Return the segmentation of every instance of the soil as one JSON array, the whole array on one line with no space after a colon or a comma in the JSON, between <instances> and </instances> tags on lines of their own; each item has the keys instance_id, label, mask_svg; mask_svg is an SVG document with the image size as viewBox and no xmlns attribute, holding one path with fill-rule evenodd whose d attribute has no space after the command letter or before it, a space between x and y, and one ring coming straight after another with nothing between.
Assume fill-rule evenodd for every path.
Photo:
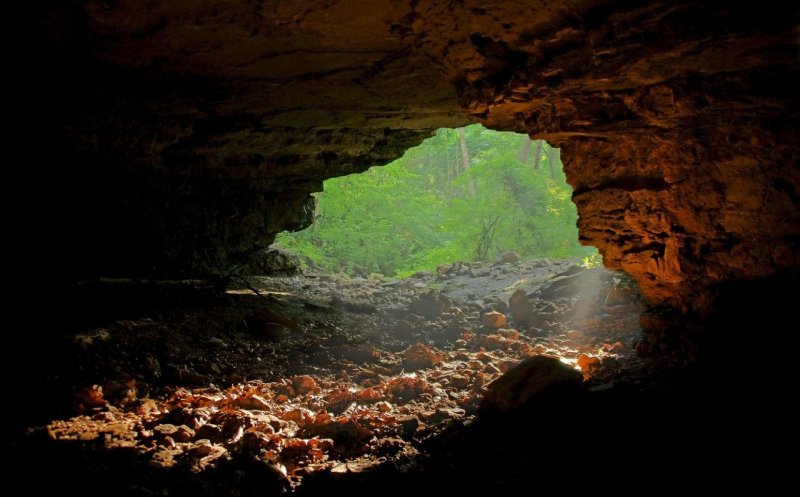
<instances>
[{"instance_id":1,"label":"soil","mask_svg":"<svg viewBox=\"0 0 800 497\"><path fill-rule=\"evenodd\" d=\"M698 402L698 389L686 387L694 378L647 365L634 352L641 335L638 319L645 306L633 283L622 274L580 267L576 261L531 260L495 265L459 262L404 279L362 278L317 274L239 279L223 296L188 282L170 284L106 281L83 285L69 301L84 303L59 319L63 326L57 340L39 340L37 333L20 334L9 401L11 471L37 495L259 495L284 492L312 495L352 493L409 494L483 489L503 491L533 485L554 491L573 483L555 476L577 471L577 481L611 488L633 478L647 483L637 489L656 493L691 478L713 483L730 468L713 461L698 473L697 458L705 457L726 424L711 425L713 408L685 417ZM532 365L541 356L554 358L547 368L527 371L521 380L496 381ZM685 475L677 479L658 479L673 472ZM647 460L639 457L650 450L659 455ZM535 387L524 378L537 377Z\"/></svg>"}]
</instances>

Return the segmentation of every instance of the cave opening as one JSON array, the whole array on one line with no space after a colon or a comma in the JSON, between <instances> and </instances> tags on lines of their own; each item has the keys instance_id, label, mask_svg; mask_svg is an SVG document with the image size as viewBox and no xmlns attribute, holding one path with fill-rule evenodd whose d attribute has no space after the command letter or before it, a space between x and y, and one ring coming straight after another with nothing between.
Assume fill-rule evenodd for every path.
<instances>
[{"instance_id":1,"label":"cave opening","mask_svg":"<svg viewBox=\"0 0 800 497\"><path fill-rule=\"evenodd\" d=\"M532 140L525 134L493 131L476 124L455 129L443 128L390 164L373 167L362 173L325 180L322 192L317 192L312 224L301 232L279 234L275 243L279 246L298 253L308 264L326 272L341 272L351 276L400 277L455 262L502 262L503 253L507 259L559 259L582 258L586 264L597 264L599 256L595 247L582 247L578 242L577 211L571 200L572 189L566 182L558 150L543 140Z\"/></svg>"},{"instance_id":2,"label":"cave opening","mask_svg":"<svg viewBox=\"0 0 800 497\"><path fill-rule=\"evenodd\" d=\"M602 371L606 376L630 356L635 342L641 338L638 317L645 307L634 282L623 273L605 270L596 249L578 244L577 213L571 200L572 188L566 183L558 149L522 134L489 130L478 124L455 129L443 128L390 164L374 167L362 173L326 180L323 192L317 193L312 225L300 232L279 234L273 247L262 255L261 272L270 269L284 275L288 272L329 280L336 290L321 293L334 300L348 297L348 285L413 286L429 293L424 296L395 295L396 300L377 298L362 290L360 299L406 309L410 315L425 318L410 333L417 342L452 348L458 336L437 337L430 329L454 325L436 321L453 311L467 334L472 321L464 313L477 317L484 330L499 329L538 343L537 349L581 370L587 378ZM250 280L247 287L275 288L276 280ZM551 335L565 339L566 345L544 340ZM317 285L306 284L303 290L308 291L321 292Z\"/></svg>"},{"instance_id":3,"label":"cave opening","mask_svg":"<svg viewBox=\"0 0 800 497\"><path fill-rule=\"evenodd\" d=\"M583 392L612 390L617 378L641 366L633 350L641 336L639 316L645 305L632 279L602 267L594 251L578 245L575 212L556 149L522 135L490 131L480 126L443 130L392 164L358 175L330 181L316 209L317 223L301 234L279 236L278 243L232 273L225 295L196 306L172 305L128 319L80 330L69 337L76 359L87 367L68 380L75 386L75 415L46 420L43 431L58 444L90 442L101 444L103 454L129 453L157 470L156 487L188 470L210 491L217 491L217 474L230 464L261 476L266 487L314 494L325 481L347 475L368 475L441 456L448 436L461 443L487 434L469 431L476 421L514 415L534 397L560 399L558 420L545 416L548 423L562 423L582 408L571 406ZM428 245L408 243L416 238L429 240Z\"/></svg>"},{"instance_id":4,"label":"cave opening","mask_svg":"<svg viewBox=\"0 0 800 497\"><path fill-rule=\"evenodd\" d=\"M611 495L782 494L797 486L792 456L798 443L793 408L796 292L800 262L798 115L797 5L709 2L458 2L354 0L331 2L103 2L78 0L14 6L5 44L9 77L4 220L3 337L3 467L13 487L38 495L247 496L292 492L302 495L554 494L592 492ZM488 269L488 280L514 285L527 261L494 263L500 254L521 250L522 243L472 244L451 262L400 265L366 251L384 240L368 240L339 276L301 267L302 274L264 276L262 250L283 230L305 227L314 213L310 195L326 180L393 160L437 128L471 123L529 133L561 147L579 218L580 241L598 247L608 268L627 272L652 307L636 320L644 304L627 276L571 265L502 297L492 290L460 298L457 283ZM642 341L609 339L645 327ZM457 131L451 131L453 161L461 154ZM407 261L422 253L410 242L403 249ZM297 266L287 254L279 264L287 273ZM471 189L450 177L464 196Z\"/></svg>"}]
</instances>

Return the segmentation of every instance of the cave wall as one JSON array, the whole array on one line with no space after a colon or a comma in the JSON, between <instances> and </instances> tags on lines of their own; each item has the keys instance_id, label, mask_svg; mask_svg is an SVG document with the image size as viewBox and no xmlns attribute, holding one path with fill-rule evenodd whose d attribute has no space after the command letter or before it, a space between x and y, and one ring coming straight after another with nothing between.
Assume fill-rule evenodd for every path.
<instances>
[{"instance_id":1,"label":"cave wall","mask_svg":"<svg viewBox=\"0 0 800 497\"><path fill-rule=\"evenodd\" d=\"M75 0L16 6L4 22L4 48L13 90L7 94L9 178L5 183L5 259L14 261L7 282L53 279L74 280L100 276L179 277L226 273L251 251L270 242L280 230L301 228L311 220L311 192L320 190L322 180L391 161L439 128L479 121L494 129L522 131L560 146L578 210L581 242L599 247L607 266L632 273L651 302L690 312L709 311L718 283L763 277L800 266L797 244L800 239L798 152L798 8L769 3L592 1L522 2L348 0L324 2Z\"/></svg>"}]
</instances>

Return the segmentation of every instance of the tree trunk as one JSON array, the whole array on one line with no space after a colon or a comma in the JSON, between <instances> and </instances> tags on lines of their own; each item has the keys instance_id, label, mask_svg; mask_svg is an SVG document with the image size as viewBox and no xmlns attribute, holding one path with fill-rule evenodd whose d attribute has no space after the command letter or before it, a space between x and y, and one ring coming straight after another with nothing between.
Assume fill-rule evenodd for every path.
<instances>
[{"instance_id":1,"label":"tree trunk","mask_svg":"<svg viewBox=\"0 0 800 497\"><path fill-rule=\"evenodd\" d=\"M526 135L524 144L519 155L519 159L521 163L525 164L528 160L530 154L531 146L532 141L530 137Z\"/></svg>"},{"instance_id":2,"label":"tree trunk","mask_svg":"<svg viewBox=\"0 0 800 497\"><path fill-rule=\"evenodd\" d=\"M542 140L536 140L537 144L534 159L533 169L538 171L540 167L541 156Z\"/></svg>"},{"instance_id":3,"label":"tree trunk","mask_svg":"<svg viewBox=\"0 0 800 497\"><path fill-rule=\"evenodd\" d=\"M449 130L445 130L445 140L444 140L446 156L446 162L445 166L446 170L445 195L446 200L449 205L451 173L450 152L449 147L447 143L448 140Z\"/></svg>"},{"instance_id":4,"label":"tree trunk","mask_svg":"<svg viewBox=\"0 0 800 497\"><path fill-rule=\"evenodd\" d=\"M469 160L469 156L464 129L465 128L458 128L459 138L461 148L463 163L462 161L463 170L465 174L469 174L470 165ZM476 195L476 191L474 182L472 178L468 176L468 185L467 185L470 196L474 198Z\"/></svg>"},{"instance_id":5,"label":"tree trunk","mask_svg":"<svg viewBox=\"0 0 800 497\"><path fill-rule=\"evenodd\" d=\"M555 162L558 154L554 151L556 150L551 146L548 151L547 158L548 156L548 161L550 172L551 179L556 179L556 169Z\"/></svg>"}]
</instances>

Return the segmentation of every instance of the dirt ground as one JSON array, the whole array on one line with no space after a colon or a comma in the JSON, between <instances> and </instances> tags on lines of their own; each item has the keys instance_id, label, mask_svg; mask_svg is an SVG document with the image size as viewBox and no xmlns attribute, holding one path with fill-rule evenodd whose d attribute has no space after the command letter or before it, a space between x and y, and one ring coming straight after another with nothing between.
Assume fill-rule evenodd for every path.
<instances>
[{"instance_id":1,"label":"dirt ground","mask_svg":"<svg viewBox=\"0 0 800 497\"><path fill-rule=\"evenodd\" d=\"M730 465L733 456L715 457L721 441L744 430L738 422L718 423L718 411L728 409L722 400L705 398L706 390L686 387L696 378L647 366L634 351L642 337L638 319L645 306L631 281L620 274L577 266L577 261L531 260L492 265L460 262L405 279L361 278L316 274L241 279L223 295L190 286L98 282L77 290L83 303L59 314L57 340L45 343L31 333L18 344L9 398L7 468L36 495L261 495L291 491L301 495L398 494L483 490L503 492L535 485L544 493L576 484L654 492L691 484L708 491L738 475ZM41 327L58 325L45 319Z\"/></svg>"}]
</instances>

